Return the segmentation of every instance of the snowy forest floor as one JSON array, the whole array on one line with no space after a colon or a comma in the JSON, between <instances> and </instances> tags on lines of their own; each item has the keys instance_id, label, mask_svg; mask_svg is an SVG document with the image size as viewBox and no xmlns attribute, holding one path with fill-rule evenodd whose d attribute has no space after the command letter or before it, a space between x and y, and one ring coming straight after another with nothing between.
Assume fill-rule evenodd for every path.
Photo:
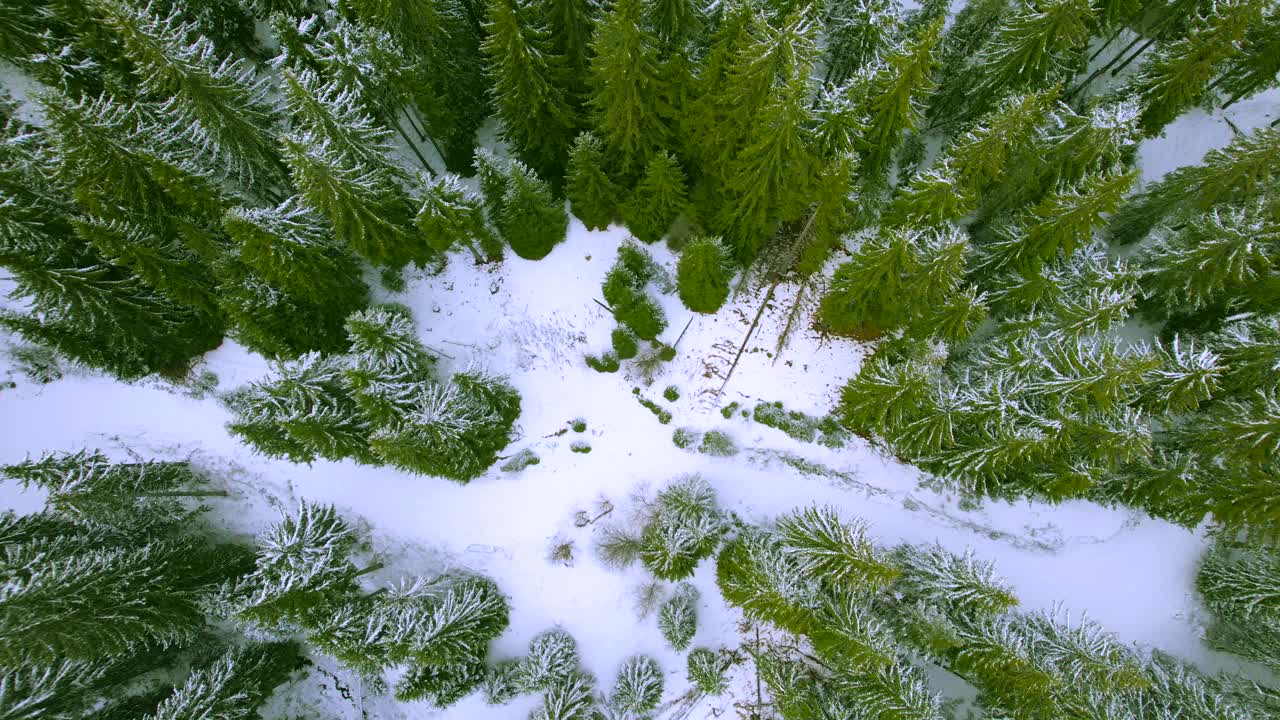
<instances>
[{"instance_id":1,"label":"snowy forest floor","mask_svg":"<svg viewBox=\"0 0 1280 720\"><path fill-rule=\"evenodd\" d=\"M200 396L159 380L128 384L80 370L45 386L33 383L2 362L0 397L0 463L16 462L28 453L96 447L116 456L191 457L234 490L231 499L212 499L214 517L241 531L256 532L301 498L331 503L366 527L389 562L373 583L457 566L492 576L510 598L512 625L494 646L494 658L521 656L531 636L558 623L577 638L585 666L607 685L624 657L643 652L658 659L666 675L665 718L733 717L733 702L754 700L752 679L738 675L731 694L687 708L684 656L666 649L654 617L637 617L633 589L649 579L641 568L611 572L595 558L591 545L603 526L626 522L647 489L649 496L677 476L699 472L715 489L722 507L747 521L765 520L802 504L830 504L869 523L871 536L883 544L938 542L954 551L971 547L1011 581L1025 609L1062 607L1091 617L1125 641L1156 647L1210 667L1230 661L1202 648L1202 614L1191 581L1205 538L1134 512L1075 502L1054 506L1027 502L964 508L957 498L919 485L928 478L855 437L839 450L801 441L736 414L726 420L718 410L729 403L783 402L786 408L820 416L832 410L842 384L856 372L868 348L852 341L817 337L805 311L780 357L774 356L798 287L779 285L722 395L717 393L766 291L744 290L714 316L692 316L671 293L662 298L670 322L662 340L672 344L689 322L674 361L662 365L650 384L631 360L616 374L601 374L585 367L583 355L607 350L614 321L594 299L627 231L590 232L573 219L567 240L539 263L510 256L498 265L475 266L461 253L437 276L414 272L405 290L381 298L410 305L423 340L448 372L476 364L509 376L524 398L518 438L503 455L531 448L542 461L519 472L492 471L467 485L346 462L297 465L258 457L223 429L230 416L213 393ZM356 679L320 658L320 669L278 693L274 709L283 717L476 719L522 717L538 700L532 695L502 707L487 707L477 693L445 711L363 697ZM1228 143L1232 132L1220 113L1192 112L1139 150L1146 182ZM715 587L713 562L703 562L692 581L701 591L696 647L742 646L738 613L724 603ZM216 373L220 393L266 376L270 363L228 341L194 370ZM678 449L671 436L676 427L726 431L742 451L731 457L712 457ZM1275 90L1233 107L1228 115L1243 131L1272 121L1280 95ZM0 507L34 510L41 499L0 482ZM555 537L573 541L577 553L571 567L552 563L547 556ZM666 425L636 400L638 393L668 410L674 418ZM575 527L576 512L599 515L606 501L615 509L590 525ZM675 259L665 247L651 246L656 259L673 272ZM585 433L563 432L575 417L587 421ZM680 399L670 403L661 396L668 385L679 387ZM572 451L574 441L588 441L590 453Z\"/></svg>"}]
</instances>

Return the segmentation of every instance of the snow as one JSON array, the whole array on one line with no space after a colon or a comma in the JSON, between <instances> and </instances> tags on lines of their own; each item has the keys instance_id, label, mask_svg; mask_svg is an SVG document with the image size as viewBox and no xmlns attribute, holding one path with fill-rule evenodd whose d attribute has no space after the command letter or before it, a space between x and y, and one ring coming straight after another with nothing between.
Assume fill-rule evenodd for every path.
<instances>
[{"instance_id":1,"label":"snow","mask_svg":"<svg viewBox=\"0 0 1280 720\"><path fill-rule=\"evenodd\" d=\"M375 548L404 556L393 571L428 574L446 565L473 569L493 577L511 600L512 626L493 647L495 658L522 656L534 634L559 624L577 639L585 667L607 684L625 658L640 652L656 657L667 676L666 700L686 691L684 656L667 649L654 618L636 619L630 590L648 578L639 565L623 572L607 570L590 550L598 528L627 518L638 487L652 495L677 476L697 472L714 487L723 510L760 522L807 503L832 504L845 516L866 519L871 539L882 544L938 542L956 551L970 545L1011 581L1025 609L1050 608L1057 602L1088 614L1126 641L1158 646L1195 660L1207 660L1198 640L1198 609L1190 580L1205 539L1160 522L1084 503L991 505L963 511L954 499L917 487L922 475L856 439L842 451L805 443L736 415L726 421L717 410L729 401L783 400L789 408L820 415L830 410L841 382L857 371L864 350L848 340L821 340L802 323L776 366L770 356L795 288L780 287L719 403L715 396L734 346L746 332L763 292L745 292L714 316L695 316L679 345L679 356L647 387L632 373L601 374L586 368L581 356L606 348L613 321L593 299L626 231L591 232L574 220L565 243L539 263L509 257L499 266L476 266L459 253L441 275L412 277L404 293L386 296L412 307L422 341L441 352L443 366L456 371L477 365L508 375L523 397L520 436L504 454L532 447L542 462L515 474L492 471L468 485L345 462L297 465L256 457L222 428L229 416L215 398L195 399L157 381L129 385L83 371L43 387L16 376L18 387L0 392L4 423L0 462L18 461L28 452L98 447L119 456L126 448L150 457L189 455L218 471L229 472L238 499L221 512L247 531L259 529L301 499L334 504L351 519L362 518L373 531ZM737 646L737 615L718 597L712 561L704 561L691 581L700 590L698 630L691 647ZM219 375L221 392L267 376L268 363L228 341L200 366ZM745 451L728 459L688 453L673 446L672 431L678 426L726 430ZM490 708L476 695L437 716L445 718L507 718L523 705ZM661 298L671 323L662 339L672 343L691 315L672 294ZM573 539L577 556L570 568L548 561L551 538ZM632 386L673 412L672 424L663 425L631 395ZM6 506L28 510L38 506L38 497L0 485ZM578 509L593 517L601 497L616 506L608 516L581 529L573 525ZM380 710L387 717L425 717L435 711L410 704ZM839 475L808 474L786 463L787 456L826 466ZM577 416L586 419L586 432L554 435ZM660 395L668 383L681 387L681 399L669 404ZM653 245L655 260L672 268L671 252ZM573 453L570 442L589 440L592 453ZM693 718L715 706L705 700Z\"/></svg>"},{"instance_id":2,"label":"snow","mask_svg":"<svg viewBox=\"0 0 1280 720\"><path fill-rule=\"evenodd\" d=\"M868 349L852 341L820 338L808 326L809 311L801 312L789 343L777 358L777 342L800 289L778 285L722 396L717 392L766 292L747 284L714 316L693 315L670 293L660 298L670 324L661 339L672 344L688 324L675 358L647 385L630 361L616 374L588 370L582 356L607 349L614 322L593 300L627 233L620 227L593 233L573 219L566 241L540 262L510 256L500 265L476 266L461 252L439 276L412 276L404 292L384 296L412 308L420 337L450 372L477 366L509 376L524 398L518 438L503 455L531 447L542 462L513 474L493 469L467 486L379 467L321 461L308 466L261 458L225 432L229 415L215 397L196 398L158 380L127 384L78 370L49 385L36 385L10 370L17 387L0 389L0 463L16 462L29 453L96 447L120 458L130 451L154 458L191 457L228 483L235 497L211 501L217 518L244 532L258 532L301 500L334 504L355 525L371 529L375 548L395 557L371 582L462 566L493 577L511 600L511 626L492 647L492 658L522 657L535 634L558 625L576 638L583 664L607 689L625 658L641 653L656 658L666 677L664 703L687 691L684 654L668 650L653 616L636 618L631 590L650 577L639 565L622 572L606 569L590 548L601 527L624 521L636 509L635 492L653 494L679 475L698 473L715 488L721 508L748 521L764 521L807 503L832 504L846 517L867 520L869 537L881 545L936 542L958 552L969 546L1012 584L1024 610L1064 607L1089 616L1127 643L1155 646L1211 667L1231 661L1206 651L1200 640L1202 612L1193 588L1195 564L1206 546L1205 537L1132 512L1075 501L1056 506L1025 502L966 509L953 496L920 487L924 475L856 439L840 451L802 442L736 415L726 421L717 410L728 402L783 401L788 409L821 415L831 410L843 382L856 373ZM1140 145L1139 161L1146 183L1231 141L1223 113L1195 110L1176 121L1164 136ZM704 560L690 581L700 592L695 647L739 646L738 613L725 605L715 587L713 562ZM524 695L509 706L489 707L478 692L446 711L370 699L369 715L381 718L497 719L521 716L540 701ZM222 393L268 375L269 363L228 340L196 369L216 372ZM676 449L671 433L683 427L726 430L743 451L734 457L713 457ZM325 717L360 717L359 692L348 702L315 673L301 702L323 704ZM1244 131L1271 122L1280 92L1271 90L1225 112ZM40 508L39 494L0 481L0 506L24 512ZM558 536L576 543L572 567L549 562L550 542ZM631 394L633 386L675 415L665 426ZM703 700L688 717L707 718L733 701L730 697ZM602 497L616 509L592 525L574 527L577 510L593 518ZM648 247L659 264L674 272L674 256L662 245ZM555 434L579 416L587 421L586 433ZM669 383L681 388L680 400L666 403L660 393ZM347 686L359 686L332 663L320 662ZM570 444L588 440L591 453L572 452ZM821 293L815 285L802 293L807 304Z\"/></svg>"}]
</instances>

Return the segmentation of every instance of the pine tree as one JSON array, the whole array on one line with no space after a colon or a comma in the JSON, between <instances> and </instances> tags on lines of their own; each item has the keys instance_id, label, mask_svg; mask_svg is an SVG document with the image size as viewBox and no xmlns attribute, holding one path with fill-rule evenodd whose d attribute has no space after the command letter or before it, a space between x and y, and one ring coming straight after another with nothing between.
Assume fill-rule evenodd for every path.
<instances>
[{"instance_id":1,"label":"pine tree","mask_svg":"<svg viewBox=\"0 0 1280 720\"><path fill-rule=\"evenodd\" d=\"M851 590L862 590L879 588L893 581L899 572L878 555L865 537L863 528L842 522L832 507L810 507L777 520L776 537L802 573Z\"/></svg>"},{"instance_id":2,"label":"pine tree","mask_svg":"<svg viewBox=\"0 0 1280 720\"><path fill-rule=\"evenodd\" d=\"M887 0L845 0L832 4L825 22L827 37L826 65L828 69L824 82L829 87L841 86L859 71L866 67L890 47L902 24L900 4Z\"/></svg>"},{"instance_id":3,"label":"pine tree","mask_svg":"<svg viewBox=\"0 0 1280 720\"><path fill-rule=\"evenodd\" d=\"M211 41L197 34L194 24L180 22L175 14L164 18L153 16L149 7L143 9L119 0L101 0L95 4L109 26L119 35L122 45L139 69L144 94L165 99L157 113L169 122L167 132L201 150L201 164L250 186L269 186L284 180L273 132L278 119L267 97L268 83L247 61L219 57Z\"/></svg>"},{"instance_id":4,"label":"pine tree","mask_svg":"<svg viewBox=\"0 0 1280 720\"><path fill-rule=\"evenodd\" d=\"M1057 258L1070 256L1080 246L1087 243L1095 227L1103 224L1103 215L1115 211L1137 176L1136 171L1125 173L1113 171L1086 176L1076 187L1063 188L1022 213L1009 225L1002 229L994 242L984 245L980 267L989 273L1011 268L1028 275L1033 274L1043 265Z\"/></svg>"},{"instance_id":5,"label":"pine tree","mask_svg":"<svg viewBox=\"0 0 1280 720\"><path fill-rule=\"evenodd\" d=\"M851 261L838 268L820 308L820 319L836 332L884 332L904 325L947 299L961 287L967 242L963 232L954 227L942 227L923 232L912 230L887 230L864 241Z\"/></svg>"},{"instance_id":6,"label":"pine tree","mask_svg":"<svg viewBox=\"0 0 1280 720\"><path fill-rule=\"evenodd\" d=\"M486 85L484 74L484 59L480 49L481 31L478 18L469 16L467 3L450 2L426 5L405 0L346 0L344 6L356 20L386 33L402 48L409 67L401 73L406 82L398 101L418 109L450 172L463 172L470 167L476 131L484 118Z\"/></svg>"},{"instance_id":7,"label":"pine tree","mask_svg":"<svg viewBox=\"0 0 1280 720\"><path fill-rule=\"evenodd\" d=\"M1229 97L1222 107L1227 107L1242 99L1274 86L1280 73L1280 13L1273 9L1262 21L1251 25L1245 32L1241 51L1229 60L1218 79L1209 87L1220 86Z\"/></svg>"},{"instance_id":8,"label":"pine tree","mask_svg":"<svg viewBox=\"0 0 1280 720\"><path fill-rule=\"evenodd\" d=\"M667 152L661 151L653 156L646 168L643 178L635 188L629 201L624 208L624 215L628 226L637 238L647 243L652 243L664 237L674 221L689 208L684 174L678 162Z\"/></svg>"},{"instance_id":9,"label":"pine tree","mask_svg":"<svg viewBox=\"0 0 1280 720\"><path fill-rule=\"evenodd\" d=\"M296 70L286 67L281 69L281 89L287 110L297 126L306 128L321 140L349 158L353 164L366 164L373 167L386 168L399 179L404 177L399 169L389 164L386 158L390 154L389 131L377 123L362 105L356 91L342 86L336 82L324 82L319 72L306 67Z\"/></svg>"},{"instance_id":10,"label":"pine tree","mask_svg":"<svg viewBox=\"0 0 1280 720\"><path fill-rule=\"evenodd\" d=\"M576 642L568 633L561 629L557 628L539 633L531 640L528 654L521 661L515 672L520 686L527 690L546 690L571 681L578 668L579 658Z\"/></svg>"},{"instance_id":11,"label":"pine tree","mask_svg":"<svg viewBox=\"0 0 1280 720\"><path fill-rule=\"evenodd\" d=\"M566 180L566 195L574 215L579 218L589 230L604 230L619 217L622 200L622 192L605 171L605 158L600 140L590 133L581 133L575 140L570 156Z\"/></svg>"},{"instance_id":12,"label":"pine tree","mask_svg":"<svg viewBox=\"0 0 1280 720\"><path fill-rule=\"evenodd\" d=\"M345 324L350 343L351 362L345 374L350 388L364 415L376 428L394 423L414 410L416 393L433 378L434 361L419 341L413 320L406 308L393 305L380 305L351 315Z\"/></svg>"},{"instance_id":13,"label":"pine tree","mask_svg":"<svg viewBox=\"0 0 1280 720\"><path fill-rule=\"evenodd\" d=\"M375 264L397 268L411 262L423 265L434 256L429 247L412 229L413 210L410 199L398 183L389 165L363 164L312 131L291 133L283 138L283 153L301 197L307 206L327 218L333 227L336 235L361 255Z\"/></svg>"},{"instance_id":14,"label":"pine tree","mask_svg":"<svg viewBox=\"0 0 1280 720\"><path fill-rule=\"evenodd\" d=\"M294 462L312 462L318 457L336 461L350 457L365 462L373 461L368 446L369 425L347 384L342 362L336 357L310 353L291 363L282 363L276 367L276 376L268 381L252 384L229 395L226 402L234 417L227 427L232 434L239 436L256 450L269 457L282 457Z\"/></svg>"},{"instance_id":15,"label":"pine tree","mask_svg":"<svg viewBox=\"0 0 1280 720\"><path fill-rule=\"evenodd\" d=\"M464 187L456 176L446 175L433 180L422 178L423 193L421 206L415 219L415 225L435 251L444 253L456 246L466 246L478 262L501 257L501 244L485 220L480 198Z\"/></svg>"},{"instance_id":16,"label":"pine tree","mask_svg":"<svg viewBox=\"0 0 1280 720\"><path fill-rule=\"evenodd\" d=\"M706 10L702 4L696 0L657 0L647 9L646 18L648 25L652 27L665 52L670 52L686 48L700 33L709 24Z\"/></svg>"},{"instance_id":17,"label":"pine tree","mask_svg":"<svg viewBox=\"0 0 1280 720\"><path fill-rule=\"evenodd\" d=\"M1108 226L1108 236L1114 243L1127 244L1141 240L1157 225L1163 223L1176 224L1178 217L1185 213L1201 213L1220 203L1244 202L1262 193L1280 174L1280 160L1273 151L1280 139L1280 129L1262 128L1251 133L1238 136L1226 148L1209 151L1201 164L1181 167L1129 199L1119 210Z\"/></svg>"},{"instance_id":18,"label":"pine tree","mask_svg":"<svg viewBox=\"0 0 1280 720\"><path fill-rule=\"evenodd\" d=\"M1205 603L1214 614L1213 623L1209 628L1208 639L1217 649L1238 654L1273 668L1280 664L1280 607L1277 603L1277 590L1280 586L1280 560L1272 548L1256 546L1232 547L1237 544L1220 537L1202 560L1197 572L1196 586Z\"/></svg>"},{"instance_id":19,"label":"pine tree","mask_svg":"<svg viewBox=\"0 0 1280 720\"><path fill-rule=\"evenodd\" d=\"M697 627L697 603L699 596L698 590L689 583L680 583L671 596L658 610L658 626L669 646L679 652L685 650L691 642Z\"/></svg>"},{"instance_id":20,"label":"pine tree","mask_svg":"<svg viewBox=\"0 0 1280 720\"><path fill-rule=\"evenodd\" d=\"M226 495L226 491L202 489L207 481L186 462L147 462L112 464L101 452L82 451L60 455L48 454L36 460L0 467L0 474L16 480L25 487L36 486L46 493L46 512L55 513L88 527L102 527L118 533L155 532L178 525L193 514L180 499Z\"/></svg>"},{"instance_id":21,"label":"pine tree","mask_svg":"<svg viewBox=\"0 0 1280 720\"><path fill-rule=\"evenodd\" d=\"M751 131L744 146L728 166L725 184L726 201L712 218L715 226L719 227L736 260L743 264L752 262L778 222L798 219L808 207L809 194L820 168L810 146L809 127L811 123L806 76L802 75L772 94L760 112L751 120Z\"/></svg>"},{"instance_id":22,"label":"pine tree","mask_svg":"<svg viewBox=\"0 0 1280 720\"><path fill-rule=\"evenodd\" d=\"M303 662L296 644L280 643L249 645L233 649L209 666L192 672L183 685L161 703L154 714L147 714L147 720L196 720L207 717L248 720L257 717L257 708L264 703L275 687L285 681Z\"/></svg>"},{"instance_id":23,"label":"pine tree","mask_svg":"<svg viewBox=\"0 0 1280 720\"><path fill-rule=\"evenodd\" d=\"M239 259L285 293L329 306L335 315L345 316L366 304L368 289L360 278L359 269L352 257L337 245L328 231L313 214L303 207L297 198L290 198L274 208L234 208L223 217L223 225L231 239L239 245Z\"/></svg>"},{"instance_id":24,"label":"pine tree","mask_svg":"<svg viewBox=\"0 0 1280 720\"><path fill-rule=\"evenodd\" d=\"M936 65L934 52L941 36L942 23L940 19L921 30L919 34L887 53L882 64L868 81L867 128L863 138L864 147L863 172L875 177L887 170L893 153L901 143L903 132L917 129L922 116L921 100L933 89L931 75Z\"/></svg>"},{"instance_id":25,"label":"pine tree","mask_svg":"<svg viewBox=\"0 0 1280 720\"><path fill-rule=\"evenodd\" d=\"M664 682L661 670L658 664L652 657L637 655L628 658L623 661L608 700L609 707L623 718L647 718L657 708L662 696Z\"/></svg>"},{"instance_id":26,"label":"pine tree","mask_svg":"<svg viewBox=\"0 0 1280 720\"><path fill-rule=\"evenodd\" d=\"M316 505L303 500L296 512L286 516L272 526L258 538L256 568L232 588L227 599L232 611L238 618L268 630L293 627L311 628L346 599L358 593L356 579L359 573L351 559L356 543L354 531L331 505Z\"/></svg>"},{"instance_id":27,"label":"pine tree","mask_svg":"<svg viewBox=\"0 0 1280 720\"><path fill-rule=\"evenodd\" d=\"M667 580L679 580L692 575L698 563L713 553L719 542L723 527L720 511L713 491L706 481L695 475L678 481L659 493L652 512L641 534L639 556L645 567L658 577Z\"/></svg>"},{"instance_id":28,"label":"pine tree","mask_svg":"<svg viewBox=\"0 0 1280 720\"><path fill-rule=\"evenodd\" d=\"M724 693L729 686L725 676L730 664L729 659L724 652L717 652L704 648L696 648L689 653L687 660L687 677L690 683L700 692L714 696L718 696Z\"/></svg>"},{"instance_id":29,"label":"pine tree","mask_svg":"<svg viewBox=\"0 0 1280 720\"><path fill-rule=\"evenodd\" d=\"M1252 0L1233 0L1215 5L1211 13L1193 21L1186 36L1161 45L1143 64L1126 90L1137 96L1143 109L1140 123L1145 136L1156 136L1181 113L1197 105L1206 94L1208 86L1224 63L1240 53L1240 43L1249 29L1262 23L1262 3Z\"/></svg>"},{"instance_id":30,"label":"pine tree","mask_svg":"<svg viewBox=\"0 0 1280 720\"><path fill-rule=\"evenodd\" d=\"M64 661L46 666L6 667L0 670L0 716L17 720L38 720L43 717L55 720L70 720L82 716L91 707L100 701L98 684L107 670L100 662L74 662Z\"/></svg>"},{"instance_id":31,"label":"pine tree","mask_svg":"<svg viewBox=\"0 0 1280 720\"><path fill-rule=\"evenodd\" d=\"M704 313L714 313L723 305L729 294L730 275L728 254L718 237L698 237L689 241L682 250L677 266L677 285L681 301L692 311Z\"/></svg>"},{"instance_id":32,"label":"pine tree","mask_svg":"<svg viewBox=\"0 0 1280 720\"><path fill-rule=\"evenodd\" d=\"M1273 200L1213 210L1192 220L1178 231L1165 234L1141 256L1143 288L1153 306L1171 312L1193 312L1217 305L1223 305L1236 312L1275 308L1277 275L1272 260L1280 250L1280 202Z\"/></svg>"},{"instance_id":33,"label":"pine tree","mask_svg":"<svg viewBox=\"0 0 1280 720\"><path fill-rule=\"evenodd\" d=\"M189 643L203 631L206 619L201 607L216 586L240 570L238 559L199 539L182 538L82 547L69 538L45 543L21 544L9 550L6 560L9 582L0 601L0 662L9 667L26 663L51 664L63 661L93 661L167 649Z\"/></svg>"},{"instance_id":34,"label":"pine tree","mask_svg":"<svg viewBox=\"0 0 1280 720\"><path fill-rule=\"evenodd\" d=\"M988 109L993 102L1009 93L1040 90L1072 74L1091 34L1092 8L1088 0L1025 0L1015 12L1001 22L990 39L984 46L968 79L977 83L960 117L971 117Z\"/></svg>"},{"instance_id":35,"label":"pine tree","mask_svg":"<svg viewBox=\"0 0 1280 720\"><path fill-rule=\"evenodd\" d=\"M669 121L677 109L663 106L666 96L658 62L657 39L646 28L643 18L643 6L639 0L618 0L604 17L592 43L591 78L594 92L590 102L595 132L600 139L612 173L626 184L646 172L662 149L670 147L674 138Z\"/></svg>"},{"instance_id":36,"label":"pine tree","mask_svg":"<svg viewBox=\"0 0 1280 720\"><path fill-rule=\"evenodd\" d=\"M930 100L928 115L931 127L936 127L941 122L953 117L968 101L972 86L966 82L972 59L990 39L1010 9L1010 0L975 0L965 4L943 36L940 47L939 66L936 77L938 90Z\"/></svg>"},{"instance_id":37,"label":"pine tree","mask_svg":"<svg viewBox=\"0 0 1280 720\"><path fill-rule=\"evenodd\" d=\"M482 47L489 59L488 72L493 81L496 108L504 126L503 135L515 147L518 157L541 177L557 184L563 176L570 144L576 129L577 119L568 98L564 74L564 58L553 53L550 34L527 15L528 9L515 0L492 0L487 4L488 22L485 27L488 33Z\"/></svg>"},{"instance_id":38,"label":"pine tree","mask_svg":"<svg viewBox=\"0 0 1280 720\"><path fill-rule=\"evenodd\" d=\"M549 688L544 696L542 704L529 715L530 720L591 720L595 715L594 678L584 672L575 672L570 678Z\"/></svg>"},{"instance_id":39,"label":"pine tree","mask_svg":"<svg viewBox=\"0 0 1280 720\"><path fill-rule=\"evenodd\" d=\"M568 216L562 202L556 200L549 185L529 168L519 161L512 161L504 179L505 188L501 202L501 210L496 223L500 232L516 254L528 260L538 260L544 257L565 238L568 225Z\"/></svg>"},{"instance_id":40,"label":"pine tree","mask_svg":"<svg viewBox=\"0 0 1280 720\"><path fill-rule=\"evenodd\" d=\"M588 77L590 53L597 22L601 9L594 0L544 0L544 22L548 29L553 53L563 58L566 79L571 90L571 101L578 109L588 94Z\"/></svg>"}]
</instances>

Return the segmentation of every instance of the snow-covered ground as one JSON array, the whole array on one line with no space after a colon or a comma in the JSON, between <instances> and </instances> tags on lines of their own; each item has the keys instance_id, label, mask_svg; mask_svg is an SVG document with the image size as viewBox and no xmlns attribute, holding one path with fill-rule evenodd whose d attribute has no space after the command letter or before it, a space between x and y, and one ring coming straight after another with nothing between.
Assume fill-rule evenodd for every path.
<instances>
[{"instance_id":1,"label":"snow-covered ground","mask_svg":"<svg viewBox=\"0 0 1280 720\"><path fill-rule=\"evenodd\" d=\"M411 306L424 342L453 370L476 364L509 376L524 398L518 438L506 452L533 448L542 462L515 474L493 470L468 485L345 462L298 465L258 457L223 429L230 416L215 397L196 398L155 380L130 385L80 370L42 387L11 371L16 387L0 389L0 463L15 462L28 453L96 446L118 456L193 457L229 483L235 496L214 506L215 515L246 531L259 529L302 497L331 504L370 527L377 548L396 557L375 581L394 579L396 571L426 574L452 565L490 574L510 597L512 624L493 649L497 658L522 655L532 635L558 623L577 638L585 666L607 685L623 658L641 651L657 658L667 675L667 701L686 691L684 656L667 650L653 618L637 618L631 590L647 578L641 570L609 571L593 557L593 537L604 525L627 520L636 492L657 490L674 477L698 472L714 486L723 507L747 520L765 519L800 505L824 502L866 522L882 544L939 542L956 551L970 546L1013 583L1025 609L1064 607L1093 618L1128 642L1157 647L1211 667L1228 660L1205 651L1200 641L1201 612L1191 583L1204 537L1134 513L1079 502L994 504L966 511L951 497L918 487L922 474L856 439L840 451L802 442L738 416L725 420L718 409L731 402L783 401L789 409L825 415L864 356L866 348L847 340L824 341L809 329L807 311L778 358L776 345L798 290L779 285L722 395L724 376L764 297L764 289L745 289L715 316L692 316L671 293L663 299L669 322L663 341L678 344L679 356L646 385L630 361L619 374L601 374L587 368L582 356L607 349L614 320L593 299L627 232L619 227L592 233L574 219L566 241L539 263L510 256L500 265L476 267L459 254L439 276L413 276L404 292L385 297ZM1144 180L1148 182L1232 139L1222 114L1192 111L1139 150ZM702 593L695 647L738 646L737 614L720 601L711 562L705 562L693 580ZM446 711L375 701L365 707L371 717L509 718L524 715L537 697L494 709L474 695ZM228 341L196 369L215 372L222 392L268 375L269 363ZM313 674L288 710L298 713L309 703L324 717L360 717L360 692L345 700L323 674ZM715 458L679 450L671 435L680 426L726 430L743 450L735 457ZM1234 106L1228 114L1242 130L1269 123L1275 115L1280 94L1274 91ZM40 498L0 481L0 506L26 511L40 506ZM570 568L549 562L550 543L557 536L574 541L578 555ZM637 386L641 395L668 408L675 418L665 426L632 395ZM711 718L733 700L704 700L688 717ZM603 500L616 509L592 525L574 527L577 510L595 517ZM579 416L588 423L585 433L556 434ZM663 246L649 248L669 270L675 261ZM665 386L677 385L682 397L672 404L661 398ZM591 453L571 452L575 439L590 442ZM820 474L797 458L829 469Z\"/></svg>"}]
</instances>

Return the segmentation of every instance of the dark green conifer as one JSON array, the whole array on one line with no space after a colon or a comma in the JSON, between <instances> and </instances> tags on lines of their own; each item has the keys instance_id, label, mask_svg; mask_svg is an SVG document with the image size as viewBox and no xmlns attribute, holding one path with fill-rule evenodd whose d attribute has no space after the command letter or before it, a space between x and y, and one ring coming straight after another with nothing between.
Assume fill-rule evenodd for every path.
<instances>
[{"instance_id":1,"label":"dark green conifer","mask_svg":"<svg viewBox=\"0 0 1280 720\"><path fill-rule=\"evenodd\" d=\"M566 195L573 213L589 230L604 230L618 218L622 192L605 171L605 158L600 141L591 133L581 133L576 139L570 155L566 184Z\"/></svg>"},{"instance_id":2,"label":"dark green conifer","mask_svg":"<svg viewBox=\"0 0 1280 720\"><path fill-rule=\"evenodd\" d=\"M485 26L488 34L482 46L489 59L488 71L494 85L493 95L498 114L502 120L504 137L513 145L518 156L541 177L558 184L562 179L572 138L576 132L577 119L568 98L563 57L554 53L550 35L531 15L532 9L514 0L490 0L487 4L488 22Z\"/></svg>"},{"instance_id":3,"label":"dark green conifer","mask_svg":"<svg viewBox=\"0 0 1280 720\"><path fill-rule=\"evenodd\" d=\"M710 237L698 237L690 240L683 248L677 266L677 284L681 301L691 310L702 313L715 313L728 297L731 276L728 253L718 238Z\"/></svg>"},{"instance_id":4,"label":"dark green conifer","mask_svg":"<svg viewBox=\"0 0 1280 720\"><path fill-rule=\"evenodd\" d=\"M678 163L669 153L662 151L655 155L646 168L643 178L633 191L631 198L625 207L624 214L628 227L637 238L647 243L652 243L664 237L674 221L689 207L684 173Z\"/></svg>"},{"instance_id":5,"label":"dark green conifer","mask_svg":"<svg viewBox=\"0 0 1280 720\"><path fill-rule=\"evenodd\" d=\"M671 146L673 138L670 122L676 109L662 106L669 97L664 88L657 57L657 40L646 28L642 18L643 6L639 0L619 0L604 17L592 43L591 75L594 92L591 103L594 130L603 146L611 174L628 184L643 173L656 153Z\"/></svg>"}]
</instances>

